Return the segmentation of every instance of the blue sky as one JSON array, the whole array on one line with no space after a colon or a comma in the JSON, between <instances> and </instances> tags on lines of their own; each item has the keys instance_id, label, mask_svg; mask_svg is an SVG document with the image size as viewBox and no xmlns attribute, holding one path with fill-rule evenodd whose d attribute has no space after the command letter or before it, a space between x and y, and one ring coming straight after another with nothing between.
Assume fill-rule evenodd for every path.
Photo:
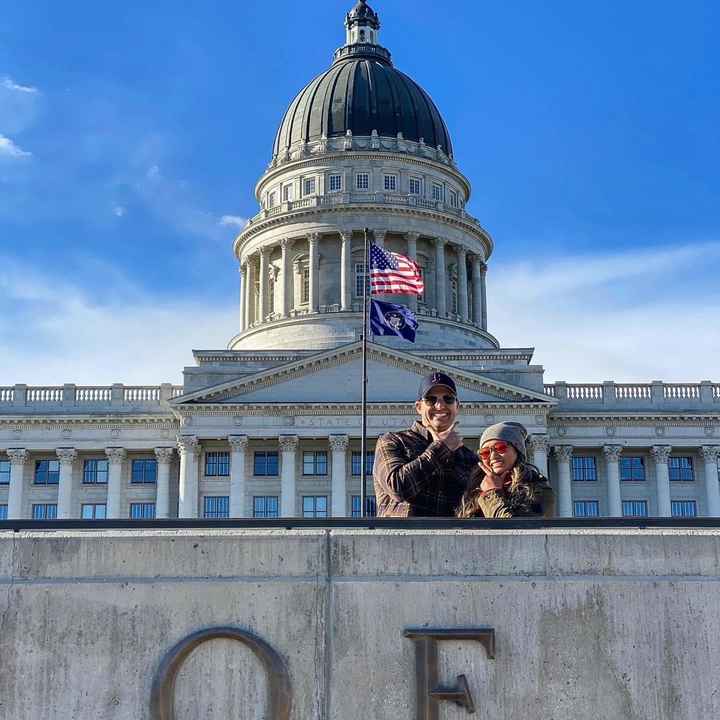
<instances>
[{"instance_id":1,"label":"blue sky","mask_svg":"<svg viewBox=\"0 0 720 720\"><path fill-rule=\"evenodd\" d=\"M194 348L224 347L237 330L238 272L230 247L239 222L257 211L251 191L269 159L276 127L295 92L328 66L333 50L344 41L343 18L352 0L316 2L169 2L105 4L84 1L14 0L4 4L0 32L0 348L0 384L96 384L177 381ZM582 3L565 1L500 3L457 1L450 8L428 1L377 0L373 5L382 17L382 43L391 50L396 65L423 85L438 104L452 133L457 161L475 189L469 209L493 235L497 246L489 271L489 326L505 347L536 347L535 361L545 366L547 380L720 380L720 284L720 5L707 0Z\"/></svg>"}]
</instances>

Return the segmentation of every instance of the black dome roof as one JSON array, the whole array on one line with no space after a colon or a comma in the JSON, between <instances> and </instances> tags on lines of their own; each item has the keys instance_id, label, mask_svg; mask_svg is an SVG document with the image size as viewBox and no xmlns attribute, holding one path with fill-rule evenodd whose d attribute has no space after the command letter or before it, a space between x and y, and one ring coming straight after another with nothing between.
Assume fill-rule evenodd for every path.
<instances>
[{"instance_id":1,"label":"black dome roof","mask_svg":"<svg viewBox=\"0 0 720 720\"><path fill-rule=\"evenodd\" d=\"M435 104L426 92L408 76L394 68L389 60L389 53L377 45L353 45L338 50L339 57L330 69L315 78L296 96L285 115L276 137L273 154L277 156L296 143L316 141L324 137L344 136L349 129L353 135L369 136L375 129L380 136L395 137L401 132L405 139L418 142L421 138L430 148L440 146L445 154L452 158L452 145L448 130ZM343 51L350 51L350 57L343 57Z\"/></svg>"}]
</instances>

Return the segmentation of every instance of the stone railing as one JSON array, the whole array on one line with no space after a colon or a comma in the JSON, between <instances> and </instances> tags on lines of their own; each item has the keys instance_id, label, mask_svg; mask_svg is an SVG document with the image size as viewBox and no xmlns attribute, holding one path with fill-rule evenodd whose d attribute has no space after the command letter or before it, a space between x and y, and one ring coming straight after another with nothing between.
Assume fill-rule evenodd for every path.
<instances>
[{"instance_id":1,"label":"stone railing","mask_svg":"<svg viewBox=\"0 0 720 720\"><path fill-rule=\"evenodd\" d=\"M575 407L600 408L607 407L640 409L653 407L679 410L715 406L720 405L720 384L707 381L696 383L665 383L658 381L650 383L618 383L607 381L601 384L572 384L564 382L544 385L545 393L558 399L561 407L568 405Z\"/></svg>"},{"instance_id":2,"label":"stone railing","mask_svg":"<svg viewBox=\"0 0 720 720\"><path fill-rule=\"evenodd\" d=\"M95 410L106 409L116 411L129 411L158 409L167 405L168 401L183 394L183 386L164 384L157 386L128 386L117 384L110 386L79 386L72 384L66 384L62 386L36 386L18 385L7 387L0 387L0 413L18 413L27 412L30 408L34 412L41 408L54 412L76 412L91 408Z\"/></svg>"},{"instance_id":3,"label":"stone railing","mask_svg":"<svg viewBox=\"0 0 720 720\"><path fill-rule=\"evenodd\" d=\"M261 211L247 222L246 228L258 222L274 216L314 207L318 208L357 204L363 205L375 204L412 207L441 212L455 216L480 227L479 221L460 207L454 207L447 202L430 200L418 196L393 193L379 193L365 192L345 193L339 192L325 195L319 195L279 204Z\"/></svg>"}]
</instances>

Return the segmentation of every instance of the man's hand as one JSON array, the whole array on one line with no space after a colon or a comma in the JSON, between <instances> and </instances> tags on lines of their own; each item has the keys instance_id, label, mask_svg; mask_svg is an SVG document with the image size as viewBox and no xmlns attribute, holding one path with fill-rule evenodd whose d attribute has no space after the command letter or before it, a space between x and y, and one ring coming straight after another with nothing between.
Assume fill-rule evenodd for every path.
<instances>
[{"instance_id":1,"label":"man's hand","mask_svg":"<svg viewBox=\"0 0 720 720\"><path fill-rule=\"evenodd\" d=\"M491 470L492 469L481 460L478 464L485 474L485 475L481 484L481 490L484 492L488 492L494 490L502 490L504 487L504 478L497 475Z\"/></svg>"},{"instance_id":2,"label":"man's hand","mask_svg":"<svg viewBox=\"0 0 720 720\"><path fill-rule=\"evenodd\" d=\"M456 422L449 428L442 432L437 432L430 428L428 429L435 442L441 442L447 446L449 450L454 451L456 450L464 444L463 438L459 433L455 431Z\"/></svg>"}]
</instances>

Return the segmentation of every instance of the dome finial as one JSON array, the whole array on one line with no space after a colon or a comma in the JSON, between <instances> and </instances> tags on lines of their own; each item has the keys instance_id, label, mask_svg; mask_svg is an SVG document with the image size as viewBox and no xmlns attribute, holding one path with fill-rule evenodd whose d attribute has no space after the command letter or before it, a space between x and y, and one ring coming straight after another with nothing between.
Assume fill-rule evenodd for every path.
<instances>
[{"instance_id":1,"label":"dome finial","mask_svg":"<svg viewBox=\"0 0 720 720\"><path fill-rule=\"evenodd\" d=\"M347 14L345 22L346 30L346 45L363 44L368 44L375 45L379 44L379 36L380 22L377 13L367 4L366 0L358 0L351 11Z\"/></svg>"}]
</instances>

